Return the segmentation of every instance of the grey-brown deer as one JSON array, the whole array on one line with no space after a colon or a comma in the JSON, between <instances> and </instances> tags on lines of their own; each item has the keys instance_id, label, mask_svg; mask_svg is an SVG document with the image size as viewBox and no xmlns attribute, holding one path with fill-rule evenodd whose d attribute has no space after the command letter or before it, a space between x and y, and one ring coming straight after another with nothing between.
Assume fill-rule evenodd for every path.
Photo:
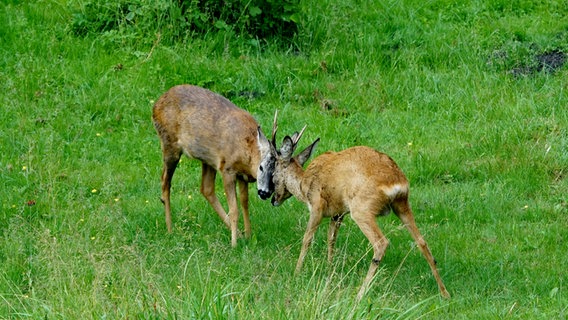
<instances>
[{"instance_id":1,"label":"grey-brown deer","mask_svg":"<svg viewBox=\"0 0 568 320\"><path fill-rule=\"evenodd\" d=\"M271 178L272 170L264 170L264 162L274 166L274 159L271 159L269 144L262 145L257 142L260 138L267 141L254 117L244 110L239 108L222 96L204 88L190 85L178 85L170 89L157 100L153 108L153 123L160 139L163 158L163 169L161 177L161 199L165 207L165 218L168 232L172 231L170 199L171 180L183 153L202 162L202 178L200 191L211 205L227 227L231 230L231 244L234 248L237 244L239 211L236 196L236 185L238 184L240 200L243 212L245 235L249 239L251 232L248 203L248 183L256 181L259 196L263 199L269 198L274 189ZM221 173L229 210L228 216L215 194L215 179L217 171ZM275 121L273 130L277 130Z\"/></svg>"},{"instance_id":2,"label":"grey-brown deer","mask_svg":"<svg viewBox=\"0 0 568 320\"><path fill-rule=\"evenodd\" d=\"M359 300L363 297L371 282L388 245L388 241L379 228L376 221L376 215L386 215L392 210L404 224L417 244L419 249L426 259L437 282L441 296L446 298L450 297L439 275L435 261L426 242L417 228L409 202L409 182L397 164L387 155L365 146L353 147L340 152L327 152L314 159L304 172L303 165L313 153L319 138L293 158L293 154L304 130L299 133L295 133L292 137L286 136L279 151L273 143L271 149L275 162L273 180L275 187L272 204L278 206L292 195L309 206L310 215L306 231L304 235L300 255L296 265L296 273L300 272L309 246L323 217L331 217L328 235L328 262L332 261L334 246L339 228L343 218L348 213L371 243L374 252L371 264L357 296Z\"/></svg>"}]
</instances>

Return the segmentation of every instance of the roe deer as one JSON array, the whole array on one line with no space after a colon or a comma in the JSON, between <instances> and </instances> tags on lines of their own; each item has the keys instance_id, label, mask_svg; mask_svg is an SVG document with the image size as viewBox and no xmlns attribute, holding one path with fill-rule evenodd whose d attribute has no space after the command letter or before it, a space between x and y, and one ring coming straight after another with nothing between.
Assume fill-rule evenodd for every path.
<instances>
[{"instance_id":1,"label":"roe deer","mask_svg":"<svg viewBox=\"0 0 568 320\"><path fill-rule=\"evenodd\" d=\"M309 246L323 217L331 217L328 235L328 261L332 262L333 250L339 227L345 214L350 213L352 218L371 243L374 253L370 267L357 296L358 300L362 298L374 276L387 247L388 241L379 228L375 220L377 215L386 215L392 210L404 224L417 244L419 249L426 259L437 282L441 296L446 298L450 297L438 273L435 261L425 241L417 228L408 199L409 193L409 182L397 164L387 155L365 146L353 147L340 152L327 152L314 159L304 172L302 166L312 154L318 142L319 138L296 156L292 157L303 131L285 137L281 148L278 152L274 143L271 148L275 161L273 180L275 187L272 203L276 207L292 195L308 205L310 213L309 221L303 239L301 251L296 267L296 274L300 271Z\"/></svg>"},{"instance_id":2,"label":"roe deer","mask_svg":"<svg viewBox=\"0 0 568 320\"><path fill-rule=\"evenodd\" d=\"M257 180L258 195L263 199L267 199L273 193L272 170L263 170L263 162L267 162L273 166L274 161L271 157L269 144L258 144L258 139L267 140L256 121L248 112L239 108L222 96L203 88L190 85L179 85L173 87L161 96L154 105L152 120L160 139L163 158L163 169L161 177L162 189L161 199L165 207L165 216L168 232L172 231L170 200L171 180L183 152L190 158L199 159L202 163L202 179L200 191L211 205L225 224L231 231L231 244L234 248L237 244L239 212L236 197L236 183L239 187L239 194L244 220L245 235L248 239L251 234L248 205L248 183ZM225 212L215 193L215 178L218 170L221 174L230 214ZM272 129L276 131L276 123Z\"/></svg>"}]
</instances>

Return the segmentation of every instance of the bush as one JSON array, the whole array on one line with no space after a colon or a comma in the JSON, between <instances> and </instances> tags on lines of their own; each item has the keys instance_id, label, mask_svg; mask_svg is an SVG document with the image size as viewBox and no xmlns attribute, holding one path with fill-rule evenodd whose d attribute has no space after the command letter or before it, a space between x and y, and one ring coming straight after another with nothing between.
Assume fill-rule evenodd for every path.
<instances>
[{"instance_id":1,"label":"bush","mask_svg":"<svg viewBox=\"0 0 568 320\"><path fill-rule=\"evenodd\" d=\"M244 37L264 39L276 37L289 41L297 31L296 18L300 0L246 0L224 1L174 0L160 0L156 1L142 0L93 0L88 2L77 12L73 16L71 27L72 32L78 36L85 36L91 34L119 32L142 39L153 39L156 33L160 33L162 41L168 41L172 42L183 41L187 36L201 35L218 31L230 31Z\"/></svg>"}]
</instances>

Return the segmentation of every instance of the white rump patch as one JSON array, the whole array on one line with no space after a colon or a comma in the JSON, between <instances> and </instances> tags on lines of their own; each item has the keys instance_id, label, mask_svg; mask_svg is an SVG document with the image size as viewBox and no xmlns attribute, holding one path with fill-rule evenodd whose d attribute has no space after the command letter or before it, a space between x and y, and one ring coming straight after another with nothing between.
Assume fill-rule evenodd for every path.
<instances>
[{"instance_id":1,"label":"white rump patch","mask_svg":"<svg viewBox=\"0 0 568 320\"><path fill-rule=\"evenodd\" d=\"M382 191L386 194L389 199L393 199L398 195L409 192L408 191L408 186L406 185L396 184L391 186L385 187L382 188Z\"/></svg>"}]
</instances>

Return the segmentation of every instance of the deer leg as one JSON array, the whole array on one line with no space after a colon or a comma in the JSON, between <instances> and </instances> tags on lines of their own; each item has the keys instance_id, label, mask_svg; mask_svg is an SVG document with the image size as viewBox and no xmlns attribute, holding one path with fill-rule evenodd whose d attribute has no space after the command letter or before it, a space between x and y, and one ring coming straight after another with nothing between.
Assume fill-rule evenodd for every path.
<instances>
[{"instance_id":1,"label":"deer leg","mask_svg":"<svg viewBox=\"0 0 568 320\"><path fill-rule=\"evenodd\" d=\"M328 231L328 262L331 263L333 258L334 252L334 247L336 242L337 234L338 232L344 216L342 215L331 217L330 224Z\"/></svg>"},{"instance_id":2,"label":"deer leg","mask_svg":"<svg viewBox=\"0 0 568 320\"><path fill-rule=\"evenodd\" d=\"M234 174L223 172L222 175L224 187L225 192L228 204L231 235L231 243L232 247L237 247L238 229L238 218L239 214L238 205L236 197L236 177Z\"/></svg>"},{"instance_id":3,"label":"deer leg","mask_svg":"<svg viewBox=\"0 0 568 320\"><path fill-rule=\"evenodd\" d=\"M300 255L297 262L295 272L297 274L299 273L302 267L308 248L311 244L315 233L322 219L322 216L320 212L311 212L306 231L304 235Z\"/></svg>"},{"instance_id":4,"label":"deer leg","mask_svg":"<svg viewBox=\"0 0 568 320\"><path fill-rule=\"evenodd\" d=\"M389 242L383 234L376 223L374 214L367 212L354 212L351 213L353 219L370 242L374 252L372 261L366 276L356 298L359 300L363 297L377 270L380 262L383 257Z\"/></svg>"},{"instance_id":5,"label":"deer leg","mask_svg":"<svg viewBox=\"0 0 568 320\"><path fill-rule=\"evenodd\" d=\"M407 199L403 199L395 202L392 204L393 210L406 227L423 255L427 261L435 278L439 288L440 294L445 298L451 298L443 283L437 269L435 260L432 255L430 250L425 240L424 240L417 227Z\"/></svg>"},{"instance_id":6,"label":"deer leg","mask_svg":"<svg viewBox=\"0 0 568 320\"><path fill-rule=\"evenodd\" d=\"M238 179L239 193L240 200L242 208L243 214L244 226L245 232L245 236L247 239L251 237L251 227L249 214L248 197L248 183L242 179Z\"/></svg>"},{"instance_id":7,"label":"deer leg","mask_svg":"<svg viewBox=\"0 0 568 320\"><path fill-rule=\"evenodd\" d=\"M161 191L161 200L164 205L165 209L165 217L167 229L170 234L172 231L172 226L171 213L170 198L171 180L179 162L181 155L181 150L172 150L171 152L165 151L169 149L163 148L163 168L161 178L161 184L162 182Z\"/></svg>"},{"instance_id":8,"label":"deer leg","mask_svg":"<svg viewBox=\"0 0 568 320\"><path fill-rule=\"evenodd\" d=\"M221 205L215 193L215 182L216 170L212 167L202 162L202 182L200 190L203 195L214 209L218 215L222 220L226 226L230 229L230 222L228 217L225 211Z\"/></svg>"}]
</instances>

